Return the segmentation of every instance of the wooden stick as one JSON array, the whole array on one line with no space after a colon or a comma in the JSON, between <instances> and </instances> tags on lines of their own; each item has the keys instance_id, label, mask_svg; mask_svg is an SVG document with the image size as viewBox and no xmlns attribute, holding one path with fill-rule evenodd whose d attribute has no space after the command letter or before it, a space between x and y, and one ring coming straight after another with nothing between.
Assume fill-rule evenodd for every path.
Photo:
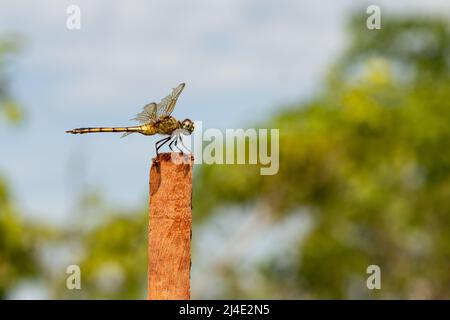
<instances>
[{"instance_id":1,"label":"wooden stick","mask_svg":"<svg viewBox=\"0 0 450 320\"><path fill-rule=\"evenodd\" d=\"M163 153L154 158L150 172L150 213L148 235L148 300L172 300L176 299L185 300L190 299L190 276L191 256L190 252L192 209L192 176L193 156L182 155L177 153Z\"/></svg>"}]
</instances>

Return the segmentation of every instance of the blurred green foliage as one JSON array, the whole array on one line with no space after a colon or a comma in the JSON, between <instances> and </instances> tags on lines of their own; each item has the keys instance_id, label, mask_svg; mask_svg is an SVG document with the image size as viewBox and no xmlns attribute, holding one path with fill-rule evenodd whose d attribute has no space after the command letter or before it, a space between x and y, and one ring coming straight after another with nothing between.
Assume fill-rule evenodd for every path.
<instances>
[{"instance_id":1,"label":"blurred green foliage","mask_svg":"<svg viewBox=\"0 0 450 320\"><path fill-rule=\"evenodd\" d=\"M34 254L35 252L32 240L34 232L30 232L18 216L17 212L12 203L8 189L4 181L0 178L0 299L5 297L7 289L14 284L20 279L35 274L37 270L37 263Z\"/></svg>"},{"instance_id":2,"label":"blurred green foliage","mask_svg":"<svg viewBox=\"0 0 450 320\"><path fill-rule=\"evenodd\" d=\"M75 299L140 299L145 298L147 286L146 278L147 266L147 228L148 222L147 215L144 211L123 213L108 211L108 217L91 229L81 228L72 229L66 233L65 243L76 243L78 250L72 251L72 261L80 267L81 273L81 290L67 290L65 282L68 274L61 273L60 277L56 277L53 287L54 298Z\"/></svg>"},{"instance_id":3,"label":"blurred green foliage","mask_svg":"<svg viewBox=\"0 0 450 320\"><path fill-rule=\"evenodd\" d=\"M280 172L273 176L259 176L256 168L245 166L204 166L194 180L197 188L194 194L195 215L206 219L218 208L229 205L263 203L276 219L291 214L300 208L307 208L313 221L313 228L306 238L298 243L298 262L289 270L278 273L276 260L261 267L267 280L272 278L271 291L265 292L265 297L294 298L450 298L450 232L450 80L450 31L448 22L430 18L408 18L384 19L382 30L367 30L363 19L354 19L350 25L351 43L349 48L330 70L322 92L309 102L286 108L262 127L280 128ZM382 290L369 291L366 287L366 268L372 264L380 265L382 273ZM224 293L223 297L250 298L241 287ZM285 286L294 287L289 296L276 295Z\"/></svg>"},{"instance_id":4,"label":"blurred green foliage","mask_svg":"<svg viewBox=\"0 0 450 320\"><path fill-rule=\"evenodd\" d=\"M13 54L17 53L20 47L20 38L14 37L15 38L10 37L12 38L0 39L0 118L5 118L8 122L17 123L22 119L22 113L19 105L11 95L9 88L9 84L10 80L8 70L8 66L11 61Z\"/></svg>"},{"instance_id":5,"label":"blurred green foliage","mask_svg":"<svg viewBox=\"0 0 450 320\"><path fill-rule=\"evenodd\" d=\"M35 235L35 230L24 224L17 212L17 208L13 203L10 190L4 178L0 174L0 299L5 297L9 288L15 284L21 279L37 273L38 265L36 258L36 249L33 243L33 239ZM13 100L8 89L7 82L6 62L9 58L9 55L15 51L16 47L16 42L9 40L4 41L0 41L0 117L3 115L7 122L12 123L16 123L20 120L21 116L18 105Z\"/></svg>"}]
</instances>

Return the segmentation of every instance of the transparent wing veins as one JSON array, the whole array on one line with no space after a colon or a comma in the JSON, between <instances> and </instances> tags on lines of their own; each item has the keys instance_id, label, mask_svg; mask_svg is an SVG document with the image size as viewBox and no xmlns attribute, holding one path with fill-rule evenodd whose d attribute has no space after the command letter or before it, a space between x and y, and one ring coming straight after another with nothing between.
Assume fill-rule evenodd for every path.
<instances>
[{"instance_id":1,"label":"transparent wing veins","mask_svg":"<svg viewBox=\"0 0 450 320\"><path fill-rule=\"evenodd\" d=\"M157 113L156 111L157 107L157 103L152 102L144 106L143 111L136 115L136 117L130 120L135 120L142 124L149 123L147 122L155 121L157 117Z\"/></svg>"},{"instance_id":2,"label":"transparent wing veins","mask_svg":"<svg viewBox=\"0 0 450 320\"><path fill-rule=\"evenodd\" d=\"M162 117L170 115L174 109L178 98L186 84L182 83L172 90L171 94L165 97L157 104L154 102L148 104L144 106L143 111L136 115L136 117L130 120L135 120L142 124L155 121Z\"/></svg>"},{"instance_id":3,"label":"transparent wing veins","mask_svg":"<svg viewBox=\"0 0 450 320\"><path fill-rule=\"evenodd\" d=\"M159 118L163 116L167 116L171 114L176 104L178 98L185 86L185 85L186 84L182 83L172 90L171 94L170 94L162 99L157 105L157 118Z\"/></svg>"}]
</instances>

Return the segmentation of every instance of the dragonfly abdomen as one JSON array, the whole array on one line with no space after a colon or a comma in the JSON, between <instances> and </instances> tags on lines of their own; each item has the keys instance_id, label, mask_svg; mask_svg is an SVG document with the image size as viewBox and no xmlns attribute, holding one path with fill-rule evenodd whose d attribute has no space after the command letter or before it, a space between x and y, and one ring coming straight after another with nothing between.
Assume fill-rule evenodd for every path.
<instances>
[{"instance_id":1,"label":"dragonfly abdomen","mask_svg":"<svg viewBox=\"0 0 450 320\"><path fill-rule=\"evenodd\" d=\"M136 127L105 127L85 128L79 128L67 131L66 132L66 133L77 134L94 133L109 132L140 132L141 130L140 126Z\"/></svg>"}]
</instances>

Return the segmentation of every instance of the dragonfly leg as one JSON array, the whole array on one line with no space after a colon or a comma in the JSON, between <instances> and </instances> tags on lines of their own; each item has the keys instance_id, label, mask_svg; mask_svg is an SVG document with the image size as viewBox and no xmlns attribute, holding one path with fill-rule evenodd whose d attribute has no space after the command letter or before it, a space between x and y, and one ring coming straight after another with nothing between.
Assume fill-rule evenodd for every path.
<instances>
[{"instance_id":1,"label":"dragonfly leg","mask_svg":"<svg viewBox=\"0 0 450 320\"><path fill-rule=\"evenodd\" d=\"M155 143L155 145L157 148L160 143L165 141L167 139L165 138L164 138L160 140Z\"/></svg>"},{"instance_id":2,"label":"dragonfly leg","mask_svg":"<svg viewBox=\"0 0 450 320\"><path fill-rule=\"evenodd\" d=\"M180 135L179 138L180 142L183 147L184 148L190 153L192 153L192 151L184 145L183 140L182 142L182 138Z\"/></svg>"},{"instance_id":3,"label":"dragonfly leg","mask_svg":"<svg viewBox=\"0 0 450 320\"><path fill-rule=\"evenodd\" d=\"M180 137L178 134L175 139L175 147L182 153L180 154L184 154L183 150L178 147L178 141L180 138Z\"/></svg>"},{"instance_id":4,"label":"dragonfly leg","mask_svg":"<svg viewBox=\"0 0 450 320\"><path fill-rule=\"evenodd\" d=\"M156 142L155 146L156 148L156 152L157 156L159 154L158 152L161 147L169 141L171 137L166 137L168 138L164 138Z\"/></svg>"},{"instance_id":5,"label":"dragonfly leg","mask_svg":"<svg viewBox=\"0 0 450 320\"><path fill-rule=\"evenodd\" d=\"M174 152L173 148L172 150L172 146L175 142L175 148L176 146L176 140L177 140L176 136L174 140L173 137L174 139L173 135L172 138L171 136L172 140L169 144L169 147L172 152Z\"/></svg>"}]
</instances>

